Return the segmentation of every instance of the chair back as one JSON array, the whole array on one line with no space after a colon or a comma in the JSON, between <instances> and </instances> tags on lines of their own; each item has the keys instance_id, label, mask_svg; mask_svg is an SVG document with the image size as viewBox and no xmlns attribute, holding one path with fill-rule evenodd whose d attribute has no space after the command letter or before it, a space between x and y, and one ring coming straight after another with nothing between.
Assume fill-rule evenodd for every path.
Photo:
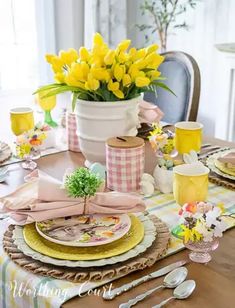
<instances>
[{"instance_id":1,"label":"chair back","mask_svg":"<svg viewBox=\"0 0 235 308\"><path fill-rule=\"evenodd\" d=\"M149 92L145 93L144 99L157 105L164 113L163 121L172 124L181 121L196 121L197 117L200 94L200 71L196 62L192 56L182 52L167 52L162 54L166 58L159 68L162 74L167 79L163 81L176 95L176 96L158 86L157 95Z\"/></svg>"}]
</instances>

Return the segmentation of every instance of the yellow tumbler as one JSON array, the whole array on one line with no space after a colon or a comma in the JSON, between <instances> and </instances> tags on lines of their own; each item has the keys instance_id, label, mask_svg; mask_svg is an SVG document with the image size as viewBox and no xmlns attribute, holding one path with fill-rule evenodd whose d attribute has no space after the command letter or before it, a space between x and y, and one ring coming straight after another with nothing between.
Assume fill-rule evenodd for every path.
<instances>
[{"instance_id":1,"label":"yellow tumbler","mask_svg":"<svg viewBox=\"0 0 235 308\"><path fill-rule=\"evenodd\" d=\"M177 166L173 168L173 192L176 203L182 206L186 203L190 202L199 201L206 201L208 193L208 179L209 169L200 162L196 162L191 164L185 164Z\"/></svg>"},{"instance_id":2,"label":"yellow tumbler","mask_svg":"<svg viewBox=\"0 0 235 308\"><path fill-rule=\"evenodd\" d=\"M14 108L10 110L11 128L13 132L16 136L20 135L26 131L27 131L34 128L34 120L33 111L31 108L25 107L21 107L17 108Z\"/></svg>"},{"instance_id":3,"label":"yellow tumbler","mask_svg":"<svg viewBox=\"0 0 235 308\"><path fill-rule=\"evenodd\" d=\"M195 152L200 152L202 140L202 132L203 126L201 123L189 121L182 121L184 122L179 122L175 124L175 147L177 151L181 154L188 153L192 150L197 151Z\"/></svg>"}]
</instances>

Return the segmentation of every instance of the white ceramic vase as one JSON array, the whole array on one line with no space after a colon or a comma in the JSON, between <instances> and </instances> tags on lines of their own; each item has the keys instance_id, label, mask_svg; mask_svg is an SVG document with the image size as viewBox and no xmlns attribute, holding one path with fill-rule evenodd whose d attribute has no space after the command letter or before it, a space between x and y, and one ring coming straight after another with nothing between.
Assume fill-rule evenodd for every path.
<instances>
[{"instance_id":1,"label":"white ceramic vase","mask_svg":"<svg viewBox=\"0 0 235 308\"><path fill-rule=\"evenodd\" d=\"M105 143L108 138L116 136L137 136L137 128L139 125L139 120L138 116L139 112L139 103L143 97L139 96L139 97L124 101L104 102L77 100L76 108L77 118L77 132L79 139L80 148L86 159L85 165L88 167L94 162L98 162L105 165Z\"/></svg>"},{"instance_id":2,"label":"white ceramic vase","mask_svg":"<svg viewBox=\"0 0 235 308\"><path fill-rule=\"evenodd\" d=\"M163 194L170 193L173 191L173 172L172 170L168 170L161 168L157 165L154 170L153 175L155 180L156 186Z\"/></svg>"}]
</instances>

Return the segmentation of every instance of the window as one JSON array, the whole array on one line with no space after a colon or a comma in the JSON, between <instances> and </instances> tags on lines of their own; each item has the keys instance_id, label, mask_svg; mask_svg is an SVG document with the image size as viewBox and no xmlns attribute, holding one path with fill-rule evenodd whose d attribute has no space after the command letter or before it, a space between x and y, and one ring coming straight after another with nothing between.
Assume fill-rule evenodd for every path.
<instances>
[{"instance_id":1,"label":"window","mask_svg":"<svg viewBox=\"0 0 235 308\"><path fill-rule=\"evenodd\" d=\"M31 0L0 0L0 91L28 88L33 88L37 85L38 73L37 38L36 31L35 8L35 1Z\"/></svg>"}]
</instances>

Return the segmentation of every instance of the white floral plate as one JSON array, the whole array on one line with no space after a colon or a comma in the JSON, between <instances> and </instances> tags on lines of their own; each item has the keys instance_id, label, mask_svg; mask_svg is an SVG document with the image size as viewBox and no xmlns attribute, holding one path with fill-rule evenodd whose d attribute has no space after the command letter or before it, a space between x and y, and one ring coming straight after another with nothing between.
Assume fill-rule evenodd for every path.
<instances>
[{"instance_id":1,"label":"white floral plate","mask_svg":"<svg viewBox=\"0 0 235 308\"><path fill-rule=\"evenodd\" d=\"M232 150L228 150L216 153L215 153L211 155L207 158L206 163L209 169L215 173L225 178L232 179L230 180L235 180L235 176L233 176L223 172L220 170L215 166L215 162L221 155L225 155L231 152L232 151L234 151L234 149Z\"/></svg>"},{"instance_id":2,"label":"white floral plate","mask_svg":"<svg viewBox=\"0 0 235 308\"><path fill-rule=\"evenodd\" d=\"M79 261L61 260L46 256L40 253L35 251L29 247L26 243L24 239L23 232L23 228L20 226L15 226L15 229L13 233L14 242L18 249L22 251L25 255L29 256L34 259L45 263L59 266L74 267L98 267L106 265L110 265L125 261L134 257L142 253L148 249L151 246L157 235L157 231L155 226L151 219L147 216L142 214L137 216L144 225L144 237L142 241L136 246L127 252L117 256L113 257L96 260L88 261Z\"/></svg>"},{"instance_id":3,"label":"white floral plate","mask_svg":"<svg viewBox=\"0 0 235 308\"><path fill-rule=\"evenodd\" d=\"M117 240L124 236L129 230L131 226L131 222L130 217L126 214L104 215L106 214L92 214L88 215L80 215L61 218L52 219L41 222L36 222L36 228L39 234L46 239L50 241L61 245L79 247L84 247L97 246L107 244Z\"/></svg>"}]
</instances>

